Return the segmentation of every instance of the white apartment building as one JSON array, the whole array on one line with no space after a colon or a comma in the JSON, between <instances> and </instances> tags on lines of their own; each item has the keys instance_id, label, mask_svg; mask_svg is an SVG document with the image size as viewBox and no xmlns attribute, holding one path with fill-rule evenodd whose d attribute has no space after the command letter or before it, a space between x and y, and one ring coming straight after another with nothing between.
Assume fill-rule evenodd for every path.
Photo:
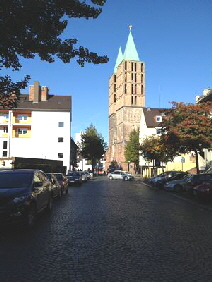
<instances>
[{"instance_id":1,"label":"white apartment building","mask_svg":"<svg viewBox=\"0 0 212 282\"><path fill-rule=\"evenodd\" d=\"M68 170L70 166L70 143L71 121L71 96L54 95L50 95L48 87L39 85L39 82L34 82L34 85L30 86L29 94L21 94L20 100L18 104L17 108L10 109L0 108L0 159L5 162L6 160L14 157L31 158L37 158L63 161L63 165ZM0 162L0 168L2 165Z\"/></svg>"}]
</instances>

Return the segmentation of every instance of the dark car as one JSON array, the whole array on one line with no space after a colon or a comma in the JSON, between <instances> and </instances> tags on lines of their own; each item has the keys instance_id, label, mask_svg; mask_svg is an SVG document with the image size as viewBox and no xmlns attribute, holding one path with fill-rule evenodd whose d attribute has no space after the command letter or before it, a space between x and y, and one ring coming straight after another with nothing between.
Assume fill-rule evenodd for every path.
<instances>
[{"instance_id":1,"label":"dark car","mask_svg":"<svg viewBox=\"0 0 212 282\"><path fill-rule=\"evenodd\" d=\"M199 200L211 200L212 198L212 179L208 181L198 185L193 188L193 193L197 198Z\"/></svg>"},{"instance_id":2,"label":"dark car","mask_svg":"<svg viewBox=\"0 0 212 282\"><path fill-rule=\"evenodd\" d=\"M73 185L77 185L78 186L82 185L82 175L78 172L72 171L74 172L69 172L67 176L68 180L68 184L69 186Z\"/></svg>"},{"instance_id":3,"label":"dark car","mask_svg":"<svg viewBox=\"0 0 212 282\"><path fill-rule=\"evenodd\" d=\"M21 221L29 227L33 226L36 220L39 213L45 209L51 210L52 205L52 201L51 184L46 175L42 171L38 170L28 169L20 169L18 170L10 170L0 171L0 224L6 224Z\"/></svg>"},{"instance_id":4,"label":"dark car","mask_svg":"<svg viewBox=\"0 0 212 282\"><path fill-rule=\"evenodd\" d=\"M64 194L68 194L68 180L66 176L62 173L53 173L57 179L57 180L59 183L62 189L62 195Z\"/></svg>"},{"instance_id":5,"label":"dark car","mask_svg":"<svg viewBox=\"0 0 212 282\"><path fill-rule=\"evenodd\" d=\"M47 178L49 179L52 185L51 186L52 194L53 198L61 198L62 196L62 192L63 194L62 188L56 177L53 173L46 173Z\"/></svg>"},{"instance_id":6,"label":"dark car","mask_svg":"<svg viewBox=\"0 0 212 282\"><path fill-rule=\"evenodd\" d=\"M163 173L165 174L160 175L160 177L159 178L155 180L155 186L156 186L160 188L164 188L164 186L167 182L175 180L183 179L187 174L186 172L178 171L171 171L167 172Z\"/></svg>"},{"instance_id":7,"label":"dark car","mask_svg":"<svg viewBox=\"0 0 212 282\"><path fill-rule=\"evenodd\" d=\"M212 178L212 174L207 174L203 173L205 174L195 174L188 178L187 183L186 181L185 189L187 193L192 194L193 194L193 188L198 185L202 184L202 183L210 181Z\"/></svg>"}]
</instances>

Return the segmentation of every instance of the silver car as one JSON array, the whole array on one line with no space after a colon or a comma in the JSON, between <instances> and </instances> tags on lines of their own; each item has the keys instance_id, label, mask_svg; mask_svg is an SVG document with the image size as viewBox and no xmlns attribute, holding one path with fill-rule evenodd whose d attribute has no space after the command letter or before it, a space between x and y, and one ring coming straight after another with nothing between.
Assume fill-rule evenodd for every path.
<instances>
[{"instance_id":1,"label":"silver car","mask_svg":"<svg viewBox=\"0 0 212 282\"><path fill-rule=\"evenodd\" d=\"M115 170L115 171L108 174L108 178L111 180L133 180L133 176L132 175L120 170Z\"/></svg>"}]
</instances>

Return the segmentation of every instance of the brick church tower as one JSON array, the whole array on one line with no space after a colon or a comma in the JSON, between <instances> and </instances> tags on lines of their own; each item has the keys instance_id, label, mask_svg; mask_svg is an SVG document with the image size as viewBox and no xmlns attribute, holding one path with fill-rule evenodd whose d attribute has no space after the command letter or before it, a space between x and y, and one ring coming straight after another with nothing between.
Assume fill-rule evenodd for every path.
<instances>
[{"instance_id":1,"label":"brick church tower","mask_svg":"<svg viewBox=\"0 0 212 282\"><path fill-rule=\"evenodd\" d=\"M114 72L109 80L109 146L106 155L106 169L110 165L112 161L116 161L124 170L128 170L128 164L125 159L124 152L126 143L129 139L130 132L134 129L138 129L140 127L140 123L142 108L145 107L145 63L139 59L138 53L136 49L131 31L131 25L124 53L123 54L120 46L119 51L116 61Z\"/></svg>"}]
</instances>

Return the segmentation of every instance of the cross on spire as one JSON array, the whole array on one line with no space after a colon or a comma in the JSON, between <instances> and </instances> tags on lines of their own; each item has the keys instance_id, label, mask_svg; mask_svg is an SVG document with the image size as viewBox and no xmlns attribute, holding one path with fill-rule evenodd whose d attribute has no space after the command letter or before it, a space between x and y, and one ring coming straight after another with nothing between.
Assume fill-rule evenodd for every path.
<instances>
[{"instance_id":1,"label":"cross on spire","mask_svg":"<svg viewBox=\"0 0 212 282\"><path fill-rule=\"evenodd\" d=\"M131 32L132 26L132 25L129 25L129 29Z\"/></svg>"}]
</instances>

